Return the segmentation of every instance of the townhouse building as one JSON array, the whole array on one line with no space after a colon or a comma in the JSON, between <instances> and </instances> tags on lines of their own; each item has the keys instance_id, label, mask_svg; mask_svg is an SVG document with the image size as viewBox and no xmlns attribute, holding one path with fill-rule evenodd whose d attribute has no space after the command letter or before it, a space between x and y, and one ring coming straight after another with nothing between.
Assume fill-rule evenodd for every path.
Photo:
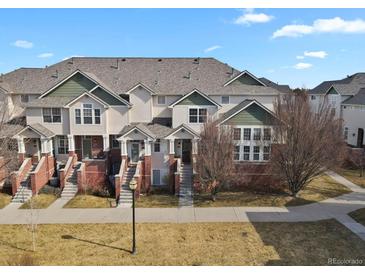
<instances>
[{"instance_id":1,"label":"townhouse building","mask_svg":"<svg viewBox=\"0 0 365 274\"><path fill-rule=\"evenodd\" d=\"M344 128L344 137L348 145L359 148L363 148L364 144L365 112L365 73L356 73L343 79L330 81L325 81L309 91L308 92L310 99L311 105L314 111L318 110L319 105L326 100L330 105L335 116L343 120Z\"/></svg>"},{"instance_id":2,"label":"townhouse building","mask_svg":"<svg viewBox=\"0 0 365 274\"><path fill-rule=\"evenodd\" d=\"M0 89L10 102L18 102L14 116L25 115L27 124L10 137L17 139L20 168L12 182L14 197L21 191L33 195L57 173L61 187L66 189L71 177L77 182L77 189L73 189L72 195L83 186L91 187L104 185L112 174L115 178L114 183L117 199L129 179L135 177L140 184L136 192L147 191L153 186L168 186L175 194L179 188L178 172L183 164L194 172L195 156L198 152L197 144L203 123L210 117L221 125L228 124L233 126L235 143L234 160L238 163L260 164L269 161L271 138L271 121L274 99L290 90L288 86L277 84L265 78L259 78L246 71L240 71L213 58L95 58L80 57L71 58L42 69L20 69L0 76Z\"/></svg>"}]
</instances>

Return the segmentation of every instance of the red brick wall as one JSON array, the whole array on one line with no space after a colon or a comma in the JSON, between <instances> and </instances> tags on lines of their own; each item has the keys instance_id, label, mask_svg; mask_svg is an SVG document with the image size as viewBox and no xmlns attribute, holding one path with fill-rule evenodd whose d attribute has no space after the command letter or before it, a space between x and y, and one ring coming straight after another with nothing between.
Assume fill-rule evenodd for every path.
<instances>
[{"instance_id":1,"label":"red brick wall","mask_svg":"<svg viewBox=\"0 0 365 274\"><path fill-rule=\"evenodd\" d=\"M31 159L30 158L26 158L23 162L21 166L18 171L11 174L12 190L12 194L15 195L19 186L21 182L24 178L26 174L31 169L32 165Z\"/></svg>"},{"instance_id":2,"label":"red brick wall","mask_svg":"<svg viewBox=\"0 0 365 274\"><path fill-rule=\"evenodd\" d=\"M102 190L106 183L107 177L107 160L84 160L83 162L85 165L85 181L84 186L80 186L84 191L86 187L87 190L95 191L99 191Z\"/></svg>"},{"instance_id":3,"label":"red brick wall","mask_svg":"<svg viewBox=\"0 0 365 274\"><path fill-rule=\"evenodd\" d=\"M144 159L143 169L142 171L144 182L144 187L143 191L147 193L149 193L151 189L151 156L145 156Z\"/></svg>"},{"instance_id":4,"label":"red brick wall","mask_svg":"<svg viewBox=\"0 0 365 274\"><path fill-rule=\"evenodd\" d=\"M179 194L180 188L180 174L174 174L174 190L176 195Z\"/></svg>"},{"instance_id":5,"label":"red brick wall","mask_svg":"<svg viewBox=\"0 0 365 274\"><path fill-rule=\"evenodd\" d=\"M1 182L8 176L8 172L6 167L5 165L5 161L3 157L0 157L0 182Z\"/></svg>"},{"instance_id":6,"label":"red brick wall","mask_svg":"<svg viewBox=\"0 0 365 274\"><path fill-rule=\"evenodd\" d=\"M42 187L48 183L54 172L55 167L54 164L54 157L48 154L46 154L41 157L36 169L31 175L31 183L32 191L33 195L37 194Z\"/></svg>"}]
</instances>

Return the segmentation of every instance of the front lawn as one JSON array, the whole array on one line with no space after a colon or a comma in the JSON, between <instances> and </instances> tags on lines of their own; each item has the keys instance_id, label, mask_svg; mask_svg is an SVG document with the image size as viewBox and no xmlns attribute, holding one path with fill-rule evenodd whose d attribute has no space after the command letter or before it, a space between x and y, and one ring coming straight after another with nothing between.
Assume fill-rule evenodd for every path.
<instances>
[{"instance_id":1,"label":"front lawn","mask_svg":"<svg viewBox=\"0 0 365 274\"><path fill-rule=\"evenodd\" d=\"M214 207L237 206L276 206L280 207L287 206L296 206L320 201L351 192L348 188L338 183L330 177L326 175L324 175L314 180L298 193L298 197L294 198L285 193L256 193L252 191L228 192L220 192L216 197L216 201L214 202L210 199L210 195L206 193L194 195L194 206L199 207Z\"/></svg>"},{"instance_id":2,"label":"front lawn","mask_svg":"<svg viewBox=\"0 0 365 274\"><path fill-rule=\"evenodd\" d=\"M12 196L8 194L4 193L0 193L0 209L5 207L6 206L11 202Z\"/></svg>"},{"instance_id":3,"label":"front lawn","mask_svg":"<svg viewBox=\"0 0 365 274\"><path fill-rule=\"evenodd\" d=\"M115 207L115 198L97 196L93 195L85 194L79 194L81 195L77 195L68 202L67 203L64 207L65 208L108 208Z\"/></svg>"},{"instance_id":4,"label":"front lawn","mask_svg":"<svg viewBox=\"0 0 365 274\"><path fill-rule=\"evenodd\" d=\"M23 264L46 265L327 265L330 258L358 259L365 263L365 242L361 240L355 235L335 220L328 220L319 222L279 223L211 223L179 224L137 224L137 255L130 255L131 243L131 224L70 224L38 225L37 242L36 252L31 252L31 235L26 225L0 225L0 265L19 265Z\"/></svg>"},{"instance_id":5,"label":"front lawn","mask_svg":"<svg viewBox=\"0 0 365 274\"><path fill-rule=\"evenodd\" d=\"M57 198L57 196L53 194L39 194L37 195L32 197L31 200L29 200L23 204L20 208L21 209L30 209L31 207L31 203L33 203L33 205L32 205L34 209L42 209L46 208L52 204Z\"/></svg>"},{"instance_id":6,"label":"front lawn","mask_svg":"<svg viewBox=\"0 0 365 274\"><path fill-rule=\"evenodd\" d=\"M149 195L140 195L136 202L136 206L139 207L144 208L148 208L177 207L178 205L179 198L177 196L170 194L167 190L161 189L157 189L152 191Z\"/></svg>"},{"instance_id":7,"label":"front lawn","mask_svg":"<svg viewBox=\"0 0 365 274\"><path fill-rule=\"evenodd\" d=\"M365 173L363 177L360 177L360 170L358 169L344 169L342 168L335 171L342 176L354 183L360 186L365 188Z\"/></svg>"},{"instance_id":8,"label":"front lawn","mask_svg":"<svg viewBox=\"0 0 365 274\"><path fill-rule=\"evenodd\" d=\"M350 213L349 216L351 217L359 223L365 226L365 208L361 208L363 209L359 209Z\"/></svg>"}]
</instances>

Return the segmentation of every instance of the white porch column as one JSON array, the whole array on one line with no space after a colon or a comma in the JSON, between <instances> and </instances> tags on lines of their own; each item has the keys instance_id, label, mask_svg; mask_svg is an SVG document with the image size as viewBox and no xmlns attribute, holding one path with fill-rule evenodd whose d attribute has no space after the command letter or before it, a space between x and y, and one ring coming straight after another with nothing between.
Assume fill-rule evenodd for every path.
<instances>
[{"instance_id":1,"label":"white porch column","mask_svg":"<svg viewBox=\"0 0 365 274\"><path fill-rule=\"evenodd\" d=\"M175 139L170 139L169 142L169 154L175 154L174 147L175 149L174 142L175 144Z\"/></svg>"},{"instance_id":2,"label":"white porch column","mask_svg":"<svg viewBox=\"0 0 365 274\"><path fill-rule=\"evenodd\" d=\"M17 139L18 149L18 153L22 153L23 154L25 153L25 149L24 138L20 136L18 136Z\"/></svg>"},{"instance_id":3,"label":"white porch column","mask_svg":"<svg viewBox=\"0 0 365 274\"><path fill-rule=\"evenodd\" d=\"M70 152L74 152L75 150L74 136L72 135L67 135L68 141L68 151Z\"/></svg>"},{"instance_id":4,"label":"white porch column","mask_svg":"<svg viewBox=\"0 0 365 274\"><path fill-rule=\"evenodd\" d=\"M41 151L42 155L43 153L45 154L49 152L49 147L48 143L49 139L44 137L42 137L40 138L41 142Z\"/></svg>"},{"instance_id":5,"label":"white porch column","mask_svg":"<svg viewBox=\"0 0 365 274\"><path fill-rule=\"evenodd\" d=\"M127 150L127 141L123 139L121 140L119 140L121 149L121 156L126 156L128 155Z\"/></svg>"},{"instance_id":6,"label":"white porch column","mask_svg":"<svg viewBox=\"0 0 365 274\"><path fill-rule=\"evenodd\" d=\"M48 140L48 149L50 154L53 155L53 139L52 138Z\"/></svg>"},{"instance_id":7,"label":"white porch column","mask_svg":"<svg viewBox=\"0 0 365 274\"><path fill-rule=\"evenodd\" d=\"M107 134L103 134L103 151L106 152L110 150L110 146L109 135Z\"/></svg>"},{"instance_id":8,"label":"white porch column","mask_svg":"<svg viewBox=\"0 0 365 274\"><path fill-rule=\"evenodd\" d=\"M144 140L145 150L145 156L150 156L151 154L151 140L147 139L148 140Z\"/></svg>"},{"instance_id":9,"label":"white porch column","mask_svg":"<svg viewBox=\"0 0 365 274\"><path fill-rule=\"evenodd\" d=\"M195 155L198 153L198 141L197 139L193 139L191 140L192 144L192 154Z\"/></svg>"}]
</instances>

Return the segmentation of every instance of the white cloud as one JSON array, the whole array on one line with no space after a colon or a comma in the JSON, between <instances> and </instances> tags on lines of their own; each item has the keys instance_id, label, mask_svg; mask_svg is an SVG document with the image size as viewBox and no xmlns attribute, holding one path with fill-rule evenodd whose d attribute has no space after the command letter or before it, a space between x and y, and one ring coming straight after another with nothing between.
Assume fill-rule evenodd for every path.
<instances>
[{"instance_id":1,"label":"white cloud","mask_svg":"<svg viewBox=\"0 0 365 274\"><path fill-rule=\"evenodd\" d=\"M15 41L12 45L15 45L13 46L21 48L27 48L25 49L31 48L33 47L33 43L29 41L23 40L19 40Z\"/></svg>"},{"instance_id":2,"label":"white cloud","mask_svg":"<svg viewBox=\"0 0 365 274\"><path fill-rule=\"evenodd\" d=\"M320 58L323 59L328 55L327 52L323 51L305 51L304 54L304 56L316 58Z\"/></svg>"},{"instance_id":3,"label":"white cloud","mask_svg":"<svg viewBox=\"0 0 365 274\"><path fill-rule=\"evenodd\" d=\"M294 68L299 70L311 68L312 66L312 64L308 63L298 63L292 67L294 67Z\"/></svg>"},{"instance_id":4,"label":"white cloud","mask_svg":"<svg viewBox=\"0 0 365 274\"><path fill-rule=\"evenodd\" d=\"M262 13L255 13L253 9L246 9L243 14L234 20L235 25L236 24L243 25L248 25L256 23L266 23L270 21L274 18L273 16Z\"/></svg>"},{"instance_id":5,"label":"white cloud","mask_svg":"<svg viewBox=\"0 0 365 274\"><path fill-rule=\"evenodd\" d=\"M44 53L40 54L36 57L41 58L49 58L54 56L54 54L52 53Z\"/></svg>"},{"instance_id":6,"label":"white cloud","mask_svg":"<svg viewBox=\"0 0 365 274\"><path fill-rule=\"evenodd\" d=\"M212 46L204 50L205 53L207 53L218 49L223 48L219 45L216 45Z\"/></svg>"},{"instance_id":7,"label":"white cloud","mask_svg":"<svg viewBox=\"0 0 365 274\"><path fill-rule=\"evenodd\" d=\"M330 19L318 19L314 21L312 25L296 25L298 24L287 25L277 30L273 33L272 38L285 37L300 37L304 35L316 33L365 33L365 21L361 19L349 20L347 21L339 17L335 17Z\"/></svg>"},{"instance_id":8,"label":"white cloud","mask_svg":"<svg viewBox=\"0 0 365 274\"><path fill-rule=\"evenodd\" d=\"M303 56L296 56L296 59L300 60L306 58Z\"/></svg>"}]
</instances>

